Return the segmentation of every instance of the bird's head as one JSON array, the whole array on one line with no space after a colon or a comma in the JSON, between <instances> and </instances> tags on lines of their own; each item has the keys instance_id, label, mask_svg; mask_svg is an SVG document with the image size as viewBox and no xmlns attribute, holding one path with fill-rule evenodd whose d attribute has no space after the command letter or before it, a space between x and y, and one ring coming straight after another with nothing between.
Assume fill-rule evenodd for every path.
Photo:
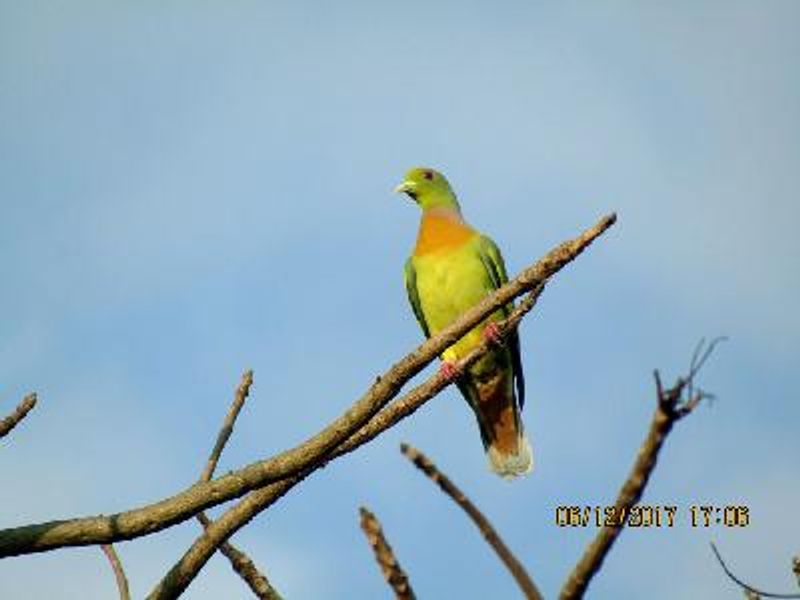
<instances>
[{"instance_id":1,"label":"bird's head","mask_svg":"<svg viewBox=\"0 0 800 600\"><path fill-rule=\"evenodd\" d=\"M395 192L407 194L411 198L424 210L436 207L442 207L460 209L455 195L445 176L433 169L426 167L415 167L407 172L402 183L395 188Z\"/></svg>"}]
</instances>

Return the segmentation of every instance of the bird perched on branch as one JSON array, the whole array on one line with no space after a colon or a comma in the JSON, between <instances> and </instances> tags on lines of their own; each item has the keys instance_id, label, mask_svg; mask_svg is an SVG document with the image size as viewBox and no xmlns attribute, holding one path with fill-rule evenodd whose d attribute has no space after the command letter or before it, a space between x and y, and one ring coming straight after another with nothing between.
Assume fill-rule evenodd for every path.
<instances>
[{"instance_id":1,"label":"bird perched on branch","mask_svg":"<svg viewBox=\"0 0 800 600\"><path fill-rule=\"evenodd\" d=\"M508 279L502 255L493 241L473 228L463 219L458 201L446 178L432 168L418 167L410 170L395 191L406 194L423 209L415 247L405 266L405 284L414 313L426 337L433 336L486 296L506 283ZM440 373L449 380L453 380L476 415L483 444L492 470L503 477L510 478L530 471L533 463L531 447L525 435L520 412L524 402L524 383L518 334L515 329L502 344L496 322L506 317L513 308L510 304L495 312L443 352ZM462 373L457 362L480 343L485 336L496 343L487 353Z\"/></svg>"}]
</instances>

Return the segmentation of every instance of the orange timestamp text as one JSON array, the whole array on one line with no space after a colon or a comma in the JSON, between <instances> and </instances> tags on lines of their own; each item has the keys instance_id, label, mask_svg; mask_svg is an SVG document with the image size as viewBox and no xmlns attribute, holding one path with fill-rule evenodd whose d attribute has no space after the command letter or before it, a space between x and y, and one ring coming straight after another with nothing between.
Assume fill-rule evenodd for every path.
<instances>
[{"instance_id":1,"label":"orange timestamp text","mask_svg":"<svg viewBox=\"0 0 800 600\"><path fill-rule=\"evenodd\" d=\"M692 527L711 527L716 525L728 527L747 527L750 523L750 510L748 506L740 505L690 505L681 511L677 505L648 505L638 504L628 508L615 506L559 505L555 507L555 524L560 527L618 527L622 526L647 528L674 527L681 519Z\"/></svg>"}]
</instances>

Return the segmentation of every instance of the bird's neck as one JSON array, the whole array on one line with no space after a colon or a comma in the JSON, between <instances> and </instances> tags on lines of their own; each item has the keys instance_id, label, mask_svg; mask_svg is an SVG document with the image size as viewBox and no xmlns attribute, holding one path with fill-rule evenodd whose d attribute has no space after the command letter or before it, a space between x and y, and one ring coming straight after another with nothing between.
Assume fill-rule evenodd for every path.
<instances>
[{"instance_id":1,"label":"bird's neck","mask_svg":"<svg viewBox=\"0 0 800 600\"><path fill-rule=\"evenodd\" d=\"M444 219L458 223L465 223L462 216L458 204L452 205L439 205L424 209L422 213L422 221L432 218L437 219Z\"/></svg>"}]
</instances>

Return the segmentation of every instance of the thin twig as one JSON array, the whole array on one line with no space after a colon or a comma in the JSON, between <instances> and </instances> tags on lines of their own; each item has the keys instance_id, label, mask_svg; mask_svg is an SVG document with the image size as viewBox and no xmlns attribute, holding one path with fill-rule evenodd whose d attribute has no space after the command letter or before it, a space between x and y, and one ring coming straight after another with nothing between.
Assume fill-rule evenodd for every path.
<instances>
[{"instance_id":1,"label":"thin twig","mask_svg":"<svg viewBox=\"0 0 800 600\"><path fill-rule=\"evenodd\" d=\"M37 402L37 396L34 392L24 397L11 414L0 421L0 438L4 437L20 423L35 406Z\"/></svg>"},{"instance_id":2,"label":"thin twig","mask_svg":"<svg viewBox=\"0 0 800 600\"><path fill-rule=\"evenodd\" d=\"M616 216L612 213L574 239L560 244L532 266L528 267L507 284L483 300L399 362L386 374L377 378L372 389L388 385L395 391L404 383L489 314L528 290L532 292L505 322L516 323L524 312L533 306L541 287L556 273L575 258L615 222ZM253 492L221 516L199 537L152 591L148 599L170 599L179 597L213 553L220 540L226 539L285 494L308 475L328 462L328 456L309 462L298 472L292 476ZM444 378L437 374L408 394L406 398L420 396L419 403L409 399L409 403L419 406L431 398L450 383ZM337 444L336 454L341 455L366 442L404 416L400 414L394 422L389 417L375 428L372 437L362 438L356 429L351 431L346 442ZM459 362L463 369L488 351L489 344L483 344ZM405 368L413 365L413 373L407 377ZM2 557L2 531L0 531L0 557ZM504 323L498 323L500 331L504 334ZM388 400L375 403L382 408ZM375 412L369 418L375 418Z\"/></svg>"},{"instance_id":3,"label":"thin twig","mask_svg":"<svg viewBox=\"0 0 800 600\"><path fill-rule=\"evenodd\" d=\"M121 562L112 544L102 544L101 548L108 560L112 568L118 588L120 600L130 600L130 595L128 581Z\"/></svg>"},{"instance_id":4,"label":"thin twig","mask_svg":"<svg viewBox=\"0 0 800 600\"><path fill-rule=\"evenodd\" d=\"M795 599L800 598L800 594L786 594L765 592L746 583L740 579L728 568L716 546L712 541L710 544L711 548L717 560L727 576L744 590L757 595L770 598Z\"/></svg>"},{"instance_id":5,"label":"thin twig","mask_svg":"<svg viewBox=\"0 0 800 600\"><path fill-rule=\"evenodd\" d=\"M218 434L215 445L208 459L204 469L200 477L200 481L205 482L210 481L213 475L222 452L229 438L232 433L235 422L249 394L250 388L253 382L253 374L252 370L246 370L242 376L240 384L237 388L233 402L225 418L222 426Z\"/></svg>"},{"instance_id":6,"label":"thin twig","mask_svg":"<svg viewBox=\"0 0 800 600\"><path fill-rule=\"evenodd\" d=\"M415 600L415 595L411 587L406 574L401 567L384 535L379 521L366 507L360 507L360 524L374 553L376 559L387 582L392 589L397 600Z\"/></svg>"},{"instance_id":7,"label":"thin twig","mask_svg":"<svg viewBox=\"0 0 800 600\"><path fill-rule=\"evenodd\" d=\"M495 551L512 575L528 600L542 600L544 599L525 568L506 545L500 536L485 516L454 483L435 466L422 452L404 443L401 447L401 452L416 466L441 488L472 520L488 543Z\"/></svg>"},{"instance_id":8,"label":"thin twig","mask_svg":"<svg viewBox=\"0 0 800 600\"><path fill-rule=\"evenodd\" d=\"M674 424L693 410L701 400L711 396L702 390L694 391L693 380L719 340L713 341L699 359L693 358L689 374L685 377L678 377L675 384L669 389L664 389L658 370L654 372L657 400L657 404L648 433L638 453L632 469L620 490L615 503L614 511L616 515L623 515L621 522L602 527L593 540L587 547L562 588L559 598L563 600L582 598L592 578L599 570L612 545L622 531L631 507L639 502L655 467L659 453ZM685 393L689 388L693 391L690 397ZM697 349L694 356L699 356Z\"/></svg>"},{"instance_id":9,"label":"thin twig","mask_svg":"<svg viewBox=\"0 0 800 600\"><path fill-rule=\"evenodd\" d=\"M229 561L234 571L244 580L256 597L262 600L281 600L280 594L274 589L265 575L258 569L253 561L242 551L238 549L228 541L224 541L219 544L219 550ZM249 394L253 381L253 370L248 370L243 373L241 381L236 391L234 399L219 431L215 445L208 459L200 478L201 482L209 481L213 475L223 450L232 433L237 418ZM203 511L197 514L198 520L204 529L210 526L212 522Z\"/></svg>"}]
</instances>

